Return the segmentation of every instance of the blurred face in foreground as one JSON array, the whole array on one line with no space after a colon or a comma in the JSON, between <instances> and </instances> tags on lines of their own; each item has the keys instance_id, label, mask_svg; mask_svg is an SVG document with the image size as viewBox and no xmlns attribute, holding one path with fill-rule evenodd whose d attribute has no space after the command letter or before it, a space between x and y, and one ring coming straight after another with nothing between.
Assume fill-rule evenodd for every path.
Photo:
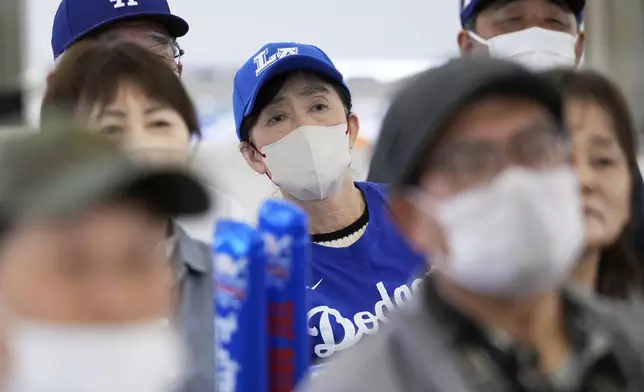
<instances>
[{"instance_id":1,"label":"blurred face in foreground","mask_svg":"<svg viewBox=\"0 0 644 392\"><path fill-rule=\"evenodd\" d=\"M443 138L426 155L426 163L415 190L408 192L406 199L394 200L394 212L413 244L430 255L432 265L445 277L465 290L492 296L527 295L552 288L567 276L583 240L577 181L568 163L569 151L562 132L546 108L528 99L502 96L490 96L479 100L461 110L445 130Z\"/></svg>"},{"instance_id":2,"label":"blurred face in foreground","mask_svg":"<svg viewBox=\"0 0 644 392\"><path fill-rule=\"evenodd\" d=\"M113 324L134 322L138 320L165 317L171 314L172 270L168 255L171 244L167 239L162 220L139 206L131 204L116 204L101 207L68 221L42 224L28 224L14 232L5 244L0 269L0 287L4 300L21 316L59 323L80 324Z\"/></svg>"},{"instance_id":3,"label":"blurred face in foreground","mask_svg":"<svg viewBox=\"0 0 644 392\"><path fill-rule=\"evenodd\" d=\"M174 311L173 272L170 260L173 244L166 237L164 220L135 202L120 202L98 206L68 220L52 222L24 222L5 237L0 258L0 288L1 310L5 323L5 343L8 360L4 379L19 390L89 390L87 386L104 385L104 391L115 390L130 391L134 384L149 392L163 391L181 370L182 346L171 320Z\"/></svg>"}]
</instances>

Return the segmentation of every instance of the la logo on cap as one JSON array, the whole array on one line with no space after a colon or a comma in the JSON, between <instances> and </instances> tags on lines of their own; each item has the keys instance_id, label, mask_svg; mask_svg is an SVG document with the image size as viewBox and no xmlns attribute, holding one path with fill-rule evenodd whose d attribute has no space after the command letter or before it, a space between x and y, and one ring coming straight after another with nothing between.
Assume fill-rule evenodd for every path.
<instances>
[{"instance_id":1,"label":"la logo on cap","mask_svg":"<svg viewBox=\"0 0 644 392\"><path fill-rule=\"evenodd\" d=\"M258 76L270 66L279 60L287 56L291 55L295 55L299 54L297 47L291 47L289 48L278 48L276 53L272 54L270 57L266 58L268 52L268 48L265 49L256 56L255 56L253 60L257 67L256 72L256 76Z\"/></svg>"},{"instance_id":2,"label":"la logo on cap","mask_svg":"<svg viewBox=\"0 0 644 392\"><path fill-rule=\"evenodd\" d=\"M464 0L463 2L462 9L464 9L468 7L472 2L472 0Z\"/></svg>"},{"instance_id":3,"label":"la logo on cap","mask_svg":"<svg viewBox=\"0 0 644 392\"><path fill-rule=\"evenodd\" d=\"M118 9L126 6L130 7L139 5L137 1L135 0L125 0L108 0L111 2L109 3L114 3L114 9Z\"/></svg>"}]
</instances>

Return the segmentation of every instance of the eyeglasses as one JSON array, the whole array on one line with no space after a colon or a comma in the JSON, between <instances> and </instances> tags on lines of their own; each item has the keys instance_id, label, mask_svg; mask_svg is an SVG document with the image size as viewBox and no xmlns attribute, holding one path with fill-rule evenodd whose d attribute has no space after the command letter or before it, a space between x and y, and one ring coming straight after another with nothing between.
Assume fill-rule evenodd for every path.
<instances>
[{"instance_id":1,"label":"eyeglasses","mask_svg":"<svg viewBox=\"0 0 644 392\"><path fill-rule=\"evenodd\" d=\"M148 41L147 48L158 55L168 62L171 62L173 66L173 70L177 70L179 64L185 52L174 39L165 35L157 33L149 33L147 41Z\"/></svg>"},{"instance_id":2,"label":"eyeglasses","mask_svg":"<svg viewBox=\"0 0 644 392\"><path fill-rule=\"evenodd\" d=\"M133 37L127 37L123 36L117 31L110 31L100 36L100 39L109 42L113 40L131 40L145 47L162 58L172 66L174 71L176 72L181 59L185 52L179 45L174 38L162 33L154 32L147 33Z\"/></svg>"},{"instance_id":3,"label":"eyeglasses","mask_svg":"<svg viewBox=\"0 0 644 392\"><path fill-rule=\"evenodd\" d=\"M504 169L509 163L536 169L552 167L570 160L570 145L569 140L561 130L539 128L520 133L504 143L500 143L486 140L466 140L450 142L434 151L428 163L428 171L439 175L446 180L456 185L460 188L468 184L485 182L490 180Z\"/></svg>"}]
</instances>

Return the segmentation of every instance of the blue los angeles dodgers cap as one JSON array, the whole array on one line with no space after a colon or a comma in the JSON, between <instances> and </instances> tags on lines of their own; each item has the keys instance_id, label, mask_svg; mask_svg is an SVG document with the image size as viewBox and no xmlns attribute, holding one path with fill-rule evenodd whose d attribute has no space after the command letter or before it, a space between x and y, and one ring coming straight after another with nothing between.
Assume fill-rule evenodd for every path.
<instances>
[{"instance_id":1,"label":"blue los angeles dodgers cap","mask_svg":"<svg viewBox=\"0 0 644 392\"><path fill-rule=\"evenodd\" d=\"M241 125L245 117L253 111L255 102L261 88L277 75L290 71L303 70L308 70L325 76L349 89L344 80L343 76L324 52L316 46L291 42L278 42L266 44L246 62L237 72L234 80L233 93L233 107L237 136L241 141Z\"/></svg>"},{"instance_id":2,"label":"blue los angeles dodgers cap","mask_svg":"<svg viewBox=\"0 0 644 392\"><path fill-rule=\"evenodd\" d=\"M52 31L51 43L55 59L74 43L97 29L120 20L135 18L142 18L156 21L163 25L172 37L182 37L189 31L189 24L181 18L172 14L166 0L62 0L55 16Z\"/></svg>"},{"instance_id":3,"label":"blue los angeles dodgers cap","mask_svg":"<svg viewBox=\"0 0 644 392\"><path fill-rule=\"evenodd\" d=\"M461 22L464 27L467 21L479 12L487 5L494 2L496 0L461 0ZM567 4L580 22L583 20L583 12L586 4L586 0L564 0L563 2Z\"/></svg>"}]
</instances>

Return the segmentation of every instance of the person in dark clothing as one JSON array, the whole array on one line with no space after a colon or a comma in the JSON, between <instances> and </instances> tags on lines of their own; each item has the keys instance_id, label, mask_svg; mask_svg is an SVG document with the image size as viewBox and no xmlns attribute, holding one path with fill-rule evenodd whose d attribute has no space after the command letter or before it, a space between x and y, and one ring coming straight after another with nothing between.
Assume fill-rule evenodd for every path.
<instances>
[{"instance_id":1,"label":"person in dark clothing","mask_svg":"<svg viewBox=\"0 0 644 392\"><path fill-rule=\"evenodd\" d=\"M570 142L565 127L563 98L553 84L518 65L487 57L466 57L418 75L396 95L385 117L369 174L373 180L392 184L391 212L409 241L431 258L433 270L425 279L414 302L391 315L389 327L335 359L302 389L306 391L459 392L479 391L512 392L555 391L575 392L644 390L643 308L624 303L612 304L565 285L586 244L579 182L570 161Z\"/></svg>"},{"instance_id":2,"label":"person in dark clothing","mask_svg":"<svg viewBox=\"0 0 644 392\"><path fill-rule=\"evenodd\" d=\"M597 72L563 69L547 72L546 76L562 89L566 100L567 124L572 136L573 152L573 162L581 182L588 246L573 275L573 279L580 284L605 296L624 299L642 292L642 280L641 261L636 258L634 230L637 225L637 210L641 201L641 176L637 161L637 146L632 116L625 99L619 88Z\"/></svg>"}]
</instances>

